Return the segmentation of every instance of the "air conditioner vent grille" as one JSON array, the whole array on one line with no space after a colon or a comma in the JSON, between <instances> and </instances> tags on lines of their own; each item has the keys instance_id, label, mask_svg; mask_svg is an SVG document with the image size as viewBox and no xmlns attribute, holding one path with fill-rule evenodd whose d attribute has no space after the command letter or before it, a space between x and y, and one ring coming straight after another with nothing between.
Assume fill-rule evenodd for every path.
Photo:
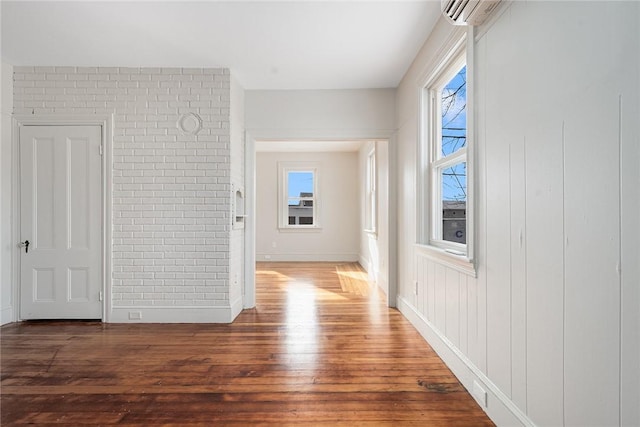
<instances>
[{"instance_id":1,"label":"air conditioner vent grille","mask_svg":"<svg viewBox=\"0 0 640 427\"><path fill-rule=\"evenodd\" d=\"M469 0L450 0L447 9L445 10L445 14L455 21L459 19L460 16L469 2Z\"/></svg>"},{"instance_id":2,"label":"air conditioner vent grille","mask_svg":"<svg viewBox=\"0 0 640 427\"><path fill-rule=\"evenodd\" d=\"M454 25L479 25L483 23L495 8L500 0L441 0L442 12Z\"/></svg>"}]
</instances>

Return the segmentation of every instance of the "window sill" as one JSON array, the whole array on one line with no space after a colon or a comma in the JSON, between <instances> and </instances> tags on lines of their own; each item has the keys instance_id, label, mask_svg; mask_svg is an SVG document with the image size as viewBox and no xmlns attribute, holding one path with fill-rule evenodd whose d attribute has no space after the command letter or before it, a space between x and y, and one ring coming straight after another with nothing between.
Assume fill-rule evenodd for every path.
<instances>
[{"instance_id":1,"label":"window sill","mask_svg":"<svg viewBox=\"0 0 640 427\"><path fill-rule=\"evenodd\" d=\"M296 227L279 227L279 232L290 233L299 233L297 232L307 233L322 232L322 228L318 226L310 226L306 227L302 226L298 226Z\"/></svg>"},{"instance_id":2,"label":"window sill","mask_svg":"<svg viewBox=\"0 0 640 427\"><path fill-rule=\"evenodd\" d=\"M418 253L434 261L465 274L473 277L477 277L475 266L472 260L468 259L464 253L460 255L449 252L448 250L432 246L421 244L414 244Z\"/></svg>"}]
</instances>

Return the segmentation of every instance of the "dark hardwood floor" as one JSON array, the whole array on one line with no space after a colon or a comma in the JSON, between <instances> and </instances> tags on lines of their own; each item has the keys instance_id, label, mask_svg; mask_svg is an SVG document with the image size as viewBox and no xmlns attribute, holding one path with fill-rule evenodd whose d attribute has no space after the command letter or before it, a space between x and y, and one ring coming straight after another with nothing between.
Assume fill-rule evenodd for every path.
<instances>
[{"instance_id":1,"label":"dark hardwood floor","mask_svg":"<svg viewBox=\"0 0 640 427\"><path fill-rule=\"evenodd\" d=\"M434 352L399 312L386 308L377 288L367 285L364 274L357 266L326 263L259 263L257 277L257 308L243 312L233 324L103 324L96 322L29 322L7 325L1 328L1 422L3 426L22 424L54 425L270 425L366 425L475 426L494 425Z\"/></svg>"}]
</instances>

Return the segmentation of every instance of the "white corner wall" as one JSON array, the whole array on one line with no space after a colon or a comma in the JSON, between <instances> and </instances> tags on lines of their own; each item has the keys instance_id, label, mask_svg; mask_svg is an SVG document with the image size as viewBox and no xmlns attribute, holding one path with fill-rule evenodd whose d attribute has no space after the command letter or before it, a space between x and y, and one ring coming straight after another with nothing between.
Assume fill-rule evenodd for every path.
<instances>
[{"instance_id":1,"label":"white corner wall","mask_svg":"<svg viewBox=\"0 0 640 427\"><path fill-rule=\"evenodd\" d=\"M359 215L358 157L356 152L290 153L258 152L256 158L256 260L261 261L340 261L353 262L358 261L360 224ZM278 225L278 165L279 161L312 161L318 163L319 206L321 228L316 230L279 230Z\"/></svg>"},{"instance_id":2,"label":"white corner wall","mask_svg":"<svg viewBox=\"0 0 640 427\"><path fill-rule=\"evenodd\" d=\"M0 75L0 97L1 101L0 110L1 121L0 130L0 325L14 321L13 293L12 284L13 280L12 276L13 268L12 250L13 246L12 239L12 143L12 121L11 117L13 108L13 67L9 64L2 61Z\"/></svg>"},{"instance_id":3,"label":"white corner wall","mask_svg":"<svg viewBox=\"0 0 640 427\"><path fill-rule=\"evenodd\" d=\"M501 14L485 28L481 28L475 44L476 170L476 277L464 275L418 253L414 247L416 219L416 152L418 134L420 79L454 28L441 19L398 88L399 300L399 308L423 334L472 393L475 383L489 393L485 409L498 425L640 425L640 289L640 222L640 120L640 5L636 2L602 2L512 2L501 5Z\"/></svg>"},{"instance_id":4,"label":"white corner wall","mask_svg":"<svg viewBox=\"0 0 640 427\"><path fill-rule=\"evenodd\" d=\"M375 282L387 296L389 292L389 227L396 225L389 222L389 141L370 141L363 144L358 153L358 176L360 219L360 245L359 262L368 273L369 279ZM377 199L376 213L377 217L376 232L371 233L364 230L365 218L365 197L366 191L368 155L375 146L376 156L377 182Z\"/></svg>"},{"instance_id":5,"label":"white corner wall","mask_svg":"<svg viewBox=\"0 0 640 427\"><path fill-rule=\"evenodd\" d=\"M243 307L244 263L244 241L245 237L244 218L238 221L236 207L235 192L239 189L244 196L245 192L245 150L244 95L244 90L232 74L230 90L230 146L231 202L231 214L232 228L230 232L229 251L230 262L229 271L229 297L233 310L232 315L234 319Z\"/></svg>"}]
</instances>

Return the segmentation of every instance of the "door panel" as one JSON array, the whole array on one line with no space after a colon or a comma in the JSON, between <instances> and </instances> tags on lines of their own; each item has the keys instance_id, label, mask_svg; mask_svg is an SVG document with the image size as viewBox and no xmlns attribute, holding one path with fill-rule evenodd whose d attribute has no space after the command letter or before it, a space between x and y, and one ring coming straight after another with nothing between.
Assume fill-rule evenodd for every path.
<instances>
[{"instance_id":1,"label":"door panel","mask_svg":"<svg viewBox=\"0 0 640 427\"><path fill-rule=\"evenodd\" d=\"M33 205L30 210L33 214L33 218L35 223L34 233L31 240L33 249L37 247L41 249L53 249L55 246L54 242L55 224L55 213L54 204L55 190L54 186L55 180L54 173L55 175L54 140L51 138L41 138L35 137L32 141L33 161L31 171L34 181L33 192L29 198L27 193L22 195L23 199L33 199Z\"/></svg>"},{"instance_id":2,"label":"door panel","mask_svg":"<svg viewBox=\"0 0 640 427\"><path fill-rule=\"evenodd\" d=\"M21 241L29 240L28 252L24 247L21 253L21 295L20 318L25 319L93 319L102 317L102 304L99 297L102 289L101 162L100 152L101 136L101 126L23 126L20 131L21 205Z\"/></svg>"}]
</instances>

